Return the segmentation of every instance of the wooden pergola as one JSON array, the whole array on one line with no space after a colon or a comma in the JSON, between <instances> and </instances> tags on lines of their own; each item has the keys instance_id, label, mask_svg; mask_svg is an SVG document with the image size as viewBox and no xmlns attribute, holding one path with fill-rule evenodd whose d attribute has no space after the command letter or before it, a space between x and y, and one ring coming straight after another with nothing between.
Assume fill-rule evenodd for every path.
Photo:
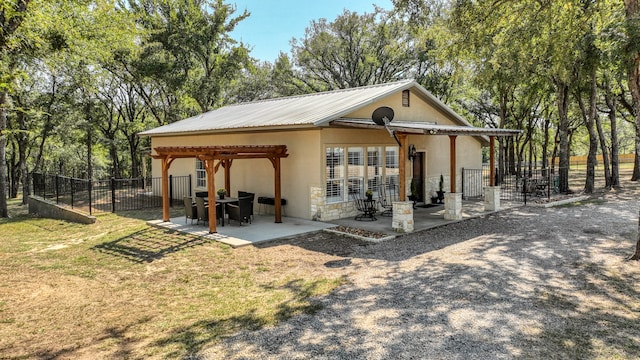
<instances>
[{"instance_id":1,"label":"wooden pergola","mask_svg":"<svg viewBox=\"0 0 640 360\"><path fill-rule=\"evenodd\" d=\"M162 174L162 197L163 221L170 221L169 200L169 180L168 173L172 162L179 158L197 158L203 162L207 175L207 184L209 208L208 214L209 224L209 233L217 233L216 224L215 188L214 175L222 164L225 170L225 188L229 194L231 186L230 171L234 159L269 159L274 167L275 209L275 223L282 223L281 194L281 158L288 157L286 145L231 145L229 146L171 146L154 148L155 154L151 157L161 160Z\"/></svg>"}]
</instances>

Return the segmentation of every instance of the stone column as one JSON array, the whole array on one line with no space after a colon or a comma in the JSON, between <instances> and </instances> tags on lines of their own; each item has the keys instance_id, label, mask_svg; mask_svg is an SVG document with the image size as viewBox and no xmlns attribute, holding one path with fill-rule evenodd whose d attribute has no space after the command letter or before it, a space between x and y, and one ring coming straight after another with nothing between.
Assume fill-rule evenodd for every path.
<instances>
[{"instance_id":1,"label":"stone column","mask_svg":"<svg viewBox=\"0 0 640 360\"><path fill-rule=\"evenodd\" d=\"M484 207L485 211L499 211L501 206L500 201L500 186L489 186L484 188Z\"/></svg>"},{"instance_id":2,"label":"stone column","mask_svg":"<svg viewBox=\"0 0 640 360\"><path fill-rule=\"evenodd\" d=\"M462 193L445 193L445 212L444 216L445 220L462 220Z\"/></svg>"},{"instance_id":3,"label":"stone column","mask_svg":"<svg viewBox=\"0 0 640 360\"><path fill-rule=\"evenodd\" d=\"M413 204L413 202L409 201L399 201L393 203L392 227L395 232L404 233L414 232Z\"/></svg>"}]
</instances>

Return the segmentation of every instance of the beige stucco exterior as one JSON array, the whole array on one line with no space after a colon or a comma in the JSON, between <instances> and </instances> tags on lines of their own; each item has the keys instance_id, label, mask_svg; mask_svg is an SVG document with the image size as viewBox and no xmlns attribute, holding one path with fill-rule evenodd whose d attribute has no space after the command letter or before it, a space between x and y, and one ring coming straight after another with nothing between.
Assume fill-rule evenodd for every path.
<instances>
[{"instance_id":1,"label":"beige stucco exterior","mask_svg":"<svg viewBox=\"0 0 640 360\"><path fill-rule=\"evenodd\" d=\"M288 201L284 211L287 216L319 220L328 220L355 215L355 210L349 201L325 203L325 150L327 146L398 146L387 131L374 129L342 128L330 126L307 127L300 129L282 129L238 130L232 132L198 133L188 135L152 136L152 149L161 146L252 145L287 145L289 157L282 159L282 197ZM347 118L368 119L376 108L387 105L395 110L394 120L436 122L443 125L458 125L455 121L413 91L410 96L410 107L402 107L402 93L399 92L381 100L367 105L343 117ZM444 174L447 192L449 188L450 170L449 152L450 138L445 135L409 135L406 143L415 145L417 152L425 152L425 195L437 188L440 174ZM231 170L231 195L235 196L238 190L253 192L257 196L274 196L274 168L268 159L251 159L247 160L234 160ZM461 174L461 168L482 168L482 145L479 139L469 136L458 136L456 141L457 155L457 173ZM205 191L206 187L196 187L195 159L177 159L170 165L169 174L175 176L192 175L192 191ZM215 188L224 187L224 170L221 166L215 177ZM153 177L162 176L159 161L154 159L152 167ZM407 192L412 177L410 160L406 161ZM462 191L458 174L457 191Z\"/></svg>"}]
</instances>

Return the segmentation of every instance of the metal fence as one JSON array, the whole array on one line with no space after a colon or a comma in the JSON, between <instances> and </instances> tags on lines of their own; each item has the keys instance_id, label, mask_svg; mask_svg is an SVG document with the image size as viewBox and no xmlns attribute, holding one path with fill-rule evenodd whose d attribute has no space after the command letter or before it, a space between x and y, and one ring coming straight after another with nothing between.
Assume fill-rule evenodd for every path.
<instances>
[{"instance_id":1,"label":"metal fence","mask_svg":"<svg viewBox=\"0 0 640 360\"><path fill-rule=\"evenodd\" d=\"M545 198L549 199L552 195L559 193L559 169L540 169L524 170L520 175L514 174L510 175L506 175L500 180L496 174L496 180L495 184L500 186L501 200L527 203L527 201L536 198ZM489 185L490 170L488 164L484 164L482 169L462 169L462 183L463 199L478 199L484 196L483 189Z\"/></svg>"},{"instance_id":2,"label":"metal fence","mask_svg":"<svg viewBox=\"0 0 640 360\"><path fill-rule=\"evenodd\" d=\"M51 174L33 173L33 194L57 203L86 211L91 214L102 212L113 212L161 207L162 203L161 190L161 178L112 179L104 180L91 180L74 178ZM191 175L183 176L173 176L169 175L169 191L170 205L173 206L174 200L180 200L177 204L182 204L182 197L191 195Z\"/></svg>"}]
</instances>

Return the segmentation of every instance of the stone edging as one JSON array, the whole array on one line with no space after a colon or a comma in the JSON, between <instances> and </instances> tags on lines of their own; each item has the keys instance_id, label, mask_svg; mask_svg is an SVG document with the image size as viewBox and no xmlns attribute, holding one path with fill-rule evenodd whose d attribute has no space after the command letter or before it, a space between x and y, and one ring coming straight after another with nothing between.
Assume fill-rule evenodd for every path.
<instances>
[{"instance_id":1,"label":"stone edging","mask_svg":"<svg viewBox=\"0 0 640 360\"><path fill-rule=\"evenodd\" d=\"M380 238L372 238L363 236L335 230L330 228L325 228L327 229L323 229L323 231L339 235L343 235L346 236L360 240L370 242L377 243L393 239L397 236L395 235L391 235Z\"/></svg>"},{"instance_id":2,"label":"stone edging","mask_svg":"<svg viewBox=\"0 0 640 360\"><path fill-rule=\"evenodd\" d=\"M526 204L532 206L548 208L577 202L589 199L589 196L585 195L574 197L548 203L540 204L533 203L531 204Z\"/></svg>"}]
</instances>

